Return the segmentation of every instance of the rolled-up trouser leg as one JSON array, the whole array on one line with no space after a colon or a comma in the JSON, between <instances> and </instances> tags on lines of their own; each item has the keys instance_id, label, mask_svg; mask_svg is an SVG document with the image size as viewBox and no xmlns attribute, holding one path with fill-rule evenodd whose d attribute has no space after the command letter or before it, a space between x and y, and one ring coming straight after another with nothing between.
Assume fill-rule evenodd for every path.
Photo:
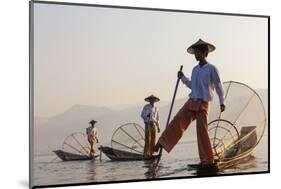
<instances>
[{"instance_id":1,"label":"rolled-up trouser leg","mask_svg":"<svg viewBox=\"0 0 281 189\"><path fill-rule=\"evenodd\" d=\"M196 112L196 119L197 135L198 145L198 149L200 160L201 162L208 163L212 163L214 159L213 160L213 155L212 148L208 133L208 124L207 120L208 112L204 110L199 110L201 111Z\"/></svg>"},{"instance_id":2,"label":"rolled-up trouser leg","mask_svg":"<svg viewBox=\"0 0 281 189\"><path fill-rule=\"evenodd\" d=\"M170 152L180 139L185 131L193 120L194 120L196 115L195 112L188 109L188 101L179 111L164 131L159 139L159 142L162 146L167 152Z\"/></svg>"}]
</instances>

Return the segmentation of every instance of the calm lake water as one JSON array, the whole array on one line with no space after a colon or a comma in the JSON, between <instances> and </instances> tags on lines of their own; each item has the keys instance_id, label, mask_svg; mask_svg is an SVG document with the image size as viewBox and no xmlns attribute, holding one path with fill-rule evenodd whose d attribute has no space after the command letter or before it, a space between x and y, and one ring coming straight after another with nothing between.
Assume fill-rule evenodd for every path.
<instances>
[{"instance_id":1,"label":"calm lake water","mask_svg":"<svg viewBox=\"0 0 281 189\"><path fill-rule=\"evenodd\" d=\"M36 156L34 161L34 185L38 186L43 185L62 184L96 182L113 181L143 179L163 178L195 176L199 174L193 170L189 170L187 166L188 164L197 163L199 162L196 143L180 143L176 147L170 154L163 153L160 164L156 171L153 168L152 162L135 161L125 162L116 162L110 161L103 153L102 160L88 161L78 161L64 162L58 159L55 155L43 156ZM268 137L264 136L260 143L253 152L254 159L253 157L249 162L237 165L218 174L228 174L246 172L253 172L268 171ZM53 159L54 161L50 163Z\"/></svg>"}]
</instances>

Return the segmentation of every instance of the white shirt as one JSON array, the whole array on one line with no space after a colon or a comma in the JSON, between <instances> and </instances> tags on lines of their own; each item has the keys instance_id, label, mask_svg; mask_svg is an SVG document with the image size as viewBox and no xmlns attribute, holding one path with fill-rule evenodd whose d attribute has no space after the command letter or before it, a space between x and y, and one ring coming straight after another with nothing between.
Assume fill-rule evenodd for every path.
<instances>
[{"instance_id":1,"label":"white shirt","mask_svg":"<svg viewBox=\"0 0 281 189\"><path fill-rule=\"evenodd\" d=\"M159 115L158 108L154 106L153 106L150 104L146 104L143 108L141 115L141 116L143 119L145 123L147 123L153 121L157 123L159 126ZM151 116L148 116L149 115Z\"/></svg>"},{"instance_id":2,"label":"white shirt","mask_svg":"<svg viewBox=\"0 0 281 189\"><path fill-rule=\"evenodd\" d=\"M89 136L97 137L97 129L94 127L90 127L92 126L89 127L86 129L88 137Z\"/></svg>"},{"instance_id":3,"label":"white shirt","mask_svg":"<svg viewBox=\"0 0 281 189\"><path fill-rule=\"evenodd\" d=\"M209 63L207 63L200 68L199 64L193 68L192 72L191 81L188 77L184 76L180 79L186 86L192 90L190 94L189 93L190 98L195 99L202 99L207 102L211 101L213 98L213 92L215 88L217 94L219 98L220 104L224 104L224 93L221 80L217 68L213 65Z\"/></svg>"}]
</instances>

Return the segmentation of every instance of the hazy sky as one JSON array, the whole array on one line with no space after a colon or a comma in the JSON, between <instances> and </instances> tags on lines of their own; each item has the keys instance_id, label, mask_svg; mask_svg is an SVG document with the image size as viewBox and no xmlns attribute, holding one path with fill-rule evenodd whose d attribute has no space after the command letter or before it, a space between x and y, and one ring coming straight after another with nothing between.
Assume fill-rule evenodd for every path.
<instances>
[{"instance_id":1,"label":"hazy sky","mask_svg":"<svg viewBox=\"0 0 281 189\"><path fill-rule=\"evenodd\" d=\"M183 64L185 75L190 76L192 69L197 63L192 55L186 53L186 48L201 38L215 45L217 49L208 55L208 61L218 67L223 81L231 80L243 82L254 88L267 88L268 79L268 43L267 18L261 18L184 13L104 8L41 4L35 3L34 38L34 87L35 115L45 117L61 113L75 104L113 107L119 104L130 104L143 103L143 98L153 93L165 101L170 101L175 87L177 70ZM177 98L186 97L190 91L185 86L180 85Z\"/></svg>"}]
</instances>

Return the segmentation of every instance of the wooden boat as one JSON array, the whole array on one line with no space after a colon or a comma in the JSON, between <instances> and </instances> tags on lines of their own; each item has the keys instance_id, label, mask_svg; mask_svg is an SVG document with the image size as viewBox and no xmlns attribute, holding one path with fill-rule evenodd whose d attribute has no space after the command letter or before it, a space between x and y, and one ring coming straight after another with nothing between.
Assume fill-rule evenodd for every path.
<instances>
[{"instance_id":1,"label":"wooden boat","mask_svg":"<svg viewBox=\"0 0 281 189\"><path fill-rule=\"evenodd\" d=\"M152 156L148 157L141 154L130 152L128 152L116 149L109 147L105 147L101 146L100 148L99 146L99 150L103 153L110 159L114 161L138 161L149 160L153 160L157 158L159 156Z\"/></svg>"},{"instance_id":2,"label":"wooden boat","mask_svg":"<svg viewBox=\"0 0 281 189\"><path fill-rule=\"evenodd\" d=\"M85 155L76 154L68 152L61 150L56 150L54 151L53 151L61 160L66 161L73 161L88 160L92 160L99 156L100 155L96 155L93 157Z\"/></svg>"},{"instance_id":3,"label":"wooden boat","mask_svg":"<svg viewBox=\"0 0 281 189\"><path fill-rule=\"evenodd\" d=\"M83 133L77 132L73 133L72 133L66 137L63 143L61 150L55 150L53 151L61 160L66 161L73 161L88 160L92 160L99 156L100 155L90 156L90 149L89 144L87 140L87 136Z\"/></svg>"},{"instance_id":4,"label":"wooden boat","mask_svg":"<svg viewBox=\"0 0 281 189\"><path fill-rule=\"evenodd\" d=\"M226 169L233 167L237 165L242 165L240 164L248 163L255 158L250 154L245 154L242 156L234 158L236 159L227 160L223 160L215 163L211 165L193 164L188 164L188 170L195 170L197 175L211 175L221 173Z\"/></svg>"},{"instance_id":5,"label":"wooden boat","mask_svg":"<svg viewBox=\"0 0 281 189\"><path fill-rule=\"evenodd\" d=\"M123 125L122 125L116 129L112 136L111 143L111 147L103 146L99 146L99 150L107 156L110 160L117 161L134 161L153 160L158 158L159 157L155 155L151 156L144 156L143 151L144 149L145 137L144 129L139 125L135 123L127 123Z\"/></svg>"}]
</instances>

